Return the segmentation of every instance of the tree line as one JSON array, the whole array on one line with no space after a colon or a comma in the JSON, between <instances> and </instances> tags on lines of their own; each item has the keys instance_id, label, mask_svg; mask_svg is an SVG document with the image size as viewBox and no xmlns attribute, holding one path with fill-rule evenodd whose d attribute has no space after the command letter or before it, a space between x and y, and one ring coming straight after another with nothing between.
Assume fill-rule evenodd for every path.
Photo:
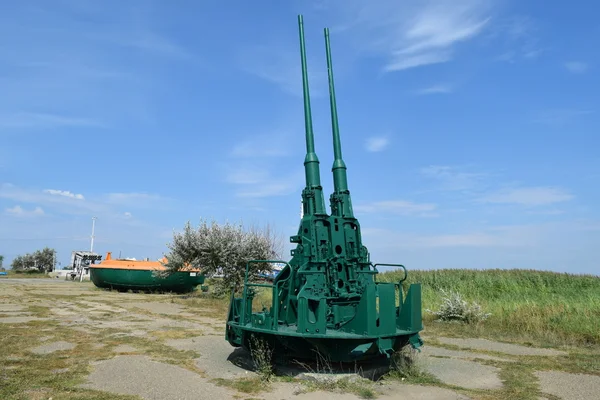
<instances>
[{"instance_id":1,"label":"tree line","mask_svg":"<svg viewBox=\"0 0 600 400\"><path fill-rule=\"evenodd\" d=\"M12 270L23 272L27 271L36 272L50 272L56 269L55 250L47 247L43 249L23 255L19 255L12 260L11 266Z\"/></svg>"}]
</instances>

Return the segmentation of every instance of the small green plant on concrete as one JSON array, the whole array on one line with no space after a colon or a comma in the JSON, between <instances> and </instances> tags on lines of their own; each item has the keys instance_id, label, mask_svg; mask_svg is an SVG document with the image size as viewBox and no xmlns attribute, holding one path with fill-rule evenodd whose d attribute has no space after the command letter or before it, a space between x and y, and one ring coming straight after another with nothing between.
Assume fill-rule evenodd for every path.
<instances>
[{"instance_id":1,"label":"small green plant on concrete","mask_svg":"<svg viewBox=\"0 0 600 400\"><path fill-rule=\"evenodd\" d=\"M273 351L266 341L260 339L253 335L251 336L250 343L250 351L252 359L255 365L256 371L265 381L269 381L274 377L273 360Z\"/></svg>"},{"instance_id":2,"label":"small green plant on concrete","mask_svg":"<svg viewBox=\"0 0 600 400\"><path fill-rule=\"evenodd\" d=\"M393 354L390 361L390 370L387 374L387 378L419 384L435 384L439 383L437 379L434 376L422 369L418 362L417 355L419 351L414 349L410 345L406 345L401 349Z\"/></svg>"},{"instance_id":3,"label":"small green plant on concrete","mask_svg":"<svg viewBox=\"0 0 600 400\"><path fill-rule=\"evenodd\" d=\"M460 293L452 291L448 292L442 289L442 303L438 311L432 311L428 308L426 311L435 315L442 321L453 321L462 322L470 324L485 321L492 313L484 313L481 306L475 302L470 303L463 299Z\"/></svg>"}]
</instances>

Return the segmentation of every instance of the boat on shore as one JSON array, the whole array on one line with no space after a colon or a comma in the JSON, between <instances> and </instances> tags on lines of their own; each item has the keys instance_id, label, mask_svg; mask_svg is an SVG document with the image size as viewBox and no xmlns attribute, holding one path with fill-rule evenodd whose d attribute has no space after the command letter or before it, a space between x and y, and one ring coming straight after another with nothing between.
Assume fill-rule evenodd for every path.
<instances>
[{"instance_id":1,"label":"boat on shore","mask_svg":"<svg viewBox=\"0 0 600 400\"><path fill-rule=\"evenodd\" d=\"M197 286L204 283L205 277L200 270L191 268L175 272L168 272L163 263L167 262L166 258L156 261L146 260L142 261L127 259L112 259L111 252L107 252L106 258L98 264L90 264L90 278L97 287L101 288L121 290L175 292L182 293L194 291Z\"/></svg>"}]
</instances>

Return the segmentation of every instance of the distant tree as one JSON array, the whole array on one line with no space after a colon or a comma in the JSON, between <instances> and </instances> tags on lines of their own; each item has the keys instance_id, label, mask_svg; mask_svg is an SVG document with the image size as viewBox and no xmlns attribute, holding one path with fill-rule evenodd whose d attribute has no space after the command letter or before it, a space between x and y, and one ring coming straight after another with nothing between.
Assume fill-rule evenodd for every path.
<instances>
[{"instance_id":1,"label":"distant tree","mask_svg":"<svg viewBox=\"0 0 600 400\"><path fill-rule=\"evenodd\" d=\"M199 268L204 275L223 274L223 278L216 289L217 293L234 290L238 293L243 285L247 261L253 260L270 260L279 258L283 247L283 241L272 230L269 225L262 229L254 227L246 229L241 224L232 224L228 222L221 225L214 221L210 225L203 219L195 230L188 221L185 226L183 232L174 234L173 242L167 245L170 249L165 265L168 271L173 272L183 270L187 268ZM258 274L271 271L273 265L260 263L249 265L249 276L254 279Z\"/></svg>"},{"instance_id":2,"label":"distant tree","mask_svg":"<svg viewBox=\"0 0 600 400\"><path fill-rule=\"evenodd\" d=\"M0 270L4 271L3 265L4 257L3 255L0 255Z\"/></svg>"},{"instance_id":3,"label":"distant tree","mask_svg":"<svg viewBox=\"0 0 600 400\"><path fill-rule=\"evenodd\" d=\"M11 266L14 271L29 271L36 270L40 272L47 272L55 270L55 250L47 247L45 248L41 250L37 250L33 253L28 253L24 255L19 255L12 261Z\"/></svg>"}]
</instances>

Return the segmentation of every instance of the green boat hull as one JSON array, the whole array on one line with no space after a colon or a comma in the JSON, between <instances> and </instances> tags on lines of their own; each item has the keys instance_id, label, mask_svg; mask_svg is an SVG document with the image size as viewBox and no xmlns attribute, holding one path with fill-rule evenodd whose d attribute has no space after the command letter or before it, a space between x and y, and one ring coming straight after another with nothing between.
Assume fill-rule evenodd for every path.
<instances>
[{"instance_id":1,"label":"green boat hull","mask_svg":"<svg viewBox=\"0 0 600 400\"><path fill-rule=\"evenodd\" d=\"M97 287L102 288L121 290L175 292L182 293L194 291L198 285L204 284L205 276L199 273L181 272L172 273L165 277L160 276L159 271L149 270L127 269L103 268L90 268L90 278Z\"/></svg>"}]
</instances>

